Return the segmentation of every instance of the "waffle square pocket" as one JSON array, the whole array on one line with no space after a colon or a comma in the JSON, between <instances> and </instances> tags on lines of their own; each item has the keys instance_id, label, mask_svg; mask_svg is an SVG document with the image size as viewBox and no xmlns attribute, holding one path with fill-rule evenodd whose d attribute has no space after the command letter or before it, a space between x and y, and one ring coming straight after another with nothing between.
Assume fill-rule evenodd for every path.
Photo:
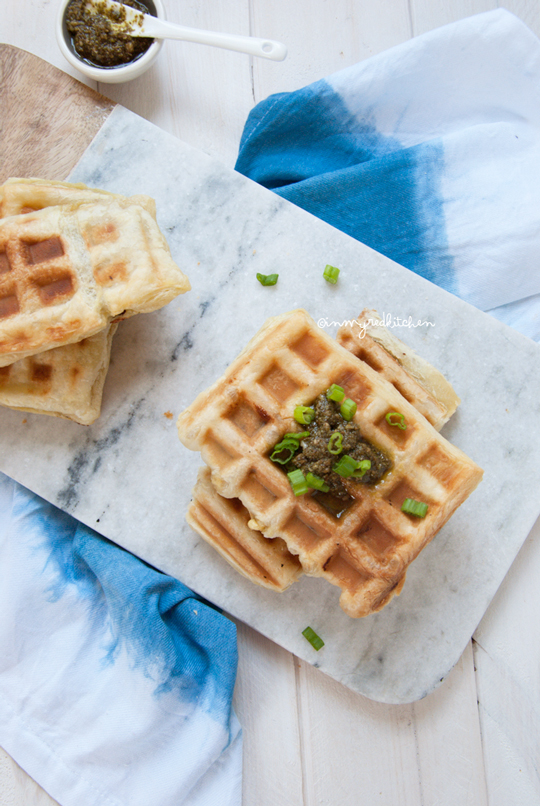
<instances>
[{"instance_id":1,"label":"waffle square pocket","mask_svg":"<svg viewBox=\"0 0 540 806\"><path fill-rule=\"evenodd\" d=\"M341 589L340 606L351 617L363 617L381 609L402 587L408 566L480 482L483 471L465 454L442 437L428 421L385 377L324 333L304 310L297 310L268 320L220 379L198 397L178 418L178 435L185 446L200 453L211 472L211 483L219 496L240 501L249 515L248 526L268 539L282 538L290 555L298 558L303 573L324 578ZM347 435L358 429L369 450L385 458L381 475L372 483L356 475L339 476L339 495L314 487L297 495L282 465L270 458L289 433L308 433L294 415L298 406L311 407L334 385L343 390L345 398L357 404L343 433ZM407 499L423 503L428 511L421 517L401 509ZM405 427L396 427L388 416L398 412ZM298 441L305 455L314 431L308 439Z\"/></svg>"}]
</instances>

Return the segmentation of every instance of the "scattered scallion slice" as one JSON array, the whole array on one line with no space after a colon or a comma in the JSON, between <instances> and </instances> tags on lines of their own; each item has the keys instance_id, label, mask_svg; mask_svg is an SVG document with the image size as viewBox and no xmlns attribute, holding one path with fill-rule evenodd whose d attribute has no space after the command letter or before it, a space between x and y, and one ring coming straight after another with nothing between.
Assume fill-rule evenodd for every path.
<instances>
[{"instance_id":1,"label":"scattered scallion slice","mask_svg":"<svg viewBox=\"0 0 540 806\"><path fill-rule=\"evenodd\" d=\"M388 412L385 417L387 423L391 426L397 427L402 430L405 430L407 427L405 418L403 414L399 412Z\"/></svg>"},{"instance_id":2,"label":"scattered scallion slice","mask_svg":"<svg viewBox=\"0 0 540 806\"><path fill-rule=\"evenodd\" d=\"M407 514L410 514L421 518L425 517L428 511L428 506L426 503L417 501L414 499L406 498L403 503L401 507L401 511Z\"/></svg>"},{"instance_id":3,"label":"scattered scallion slice","mask_svg":"<svg viewBox=\"0 0 540 806\"><path fill-rule=\"evenodd\" d=\"M347 478L353 475L354 471L358 469L361 463L359 462L347 454L344 454L339 460L333 468L334 472L344 478Z\"/></svg>"},{"instance_id":4,"label":"scattered scallion slice","mask_svg":"<svg viewBox=\"0 0 540 806\"><path fill-rule=\"evenodd\" d=\"M292 488L295 495L296 496L302 495L308 492L308 485L303 473L300 469L297 469L288 473L287 474Z\"/></svg>"},{"instance_id":5,"label":"scattered scallion slice","mask_svg":"<svg viewBox=\"0 0 540 806\"><path fill-rule=\"evenodd\" d=\"M256 276L257 280L264 286L271 286L276 284L278 280L279 275L275 274L265 275L257 272Z\"/></svg>"},{"instance_id":6,"label":"scattered scallion slice","mask_svg":"<svg viewBox=\"0 0 540 806\"><path fill-rule=\"evenodd\" d=\"M287 464L292 458L295 452L299 449L301 439L309 436L309 431L304 431L300 432L292 432L286 433L281 441L275 445L270 456L271 461L273 461L283 465Z\"/></svg>"},{"instance_id":7,"label":"scattered scallion slice","mask_svg":"<svg viewBox=\"0 0 540 806\"><path fill-rule=\"evenodd\" d=\"M348 421L352 420L357 409L357 404L352 399L348 398L343 401L340 408L340 412L344 419Z\"/></svg>"},{"instance_id":8,"label":"scattered scallion slice","mask_svg":"<svg viewBox=\"0 0 540 806\"><path fill-rule=\"evenodd\" d=\"M271 461L284 465L288 463L292 458L294 454L299 448L299 444L297 440L288 438L284 438L282 441L276 444L270 456Z\"/></svg>"},{"instance_id":9,"label":"scattered scallion slice","mask_svg":"<svg viewBox=\"0 0 540 806\"><path fill-rule=\"evenodd\" d=\"M326 265L325 269L323 273L323 276L325 280L332 284L336 284L337 283L340 271L339 268L334 267L330 265Z\"/></svg>"},{"instance_id":10,"label":"scattered scallion slice","mask_svg":"<svg viewBox=\"0 0 540 806\"><path fill-rule=\"evenodd\" d=\"M302 631L302 635L306 638L315 650L318 651L324 646L324 642L315 632L311 627L307 627Z\"/></svg>"},{"instance_id":11,"label":"scattered scallion slice","mask_svg":"<svg viewBox=\"0 0 540 806\"><path fill-rule=\"evenodd\" d=\"M344 389L340 386L336 384L332 384L326 392L327 399L337 402L343 401L345 394Z\"/></svg>"},{"instance_id":12,"label":"scattered scallion slice","mask_svg":"<svg viewBox=\"0 0 540 806\"><path fill-rule=\"evenodd\" d=\"M284 446L289 446L293 447L297 449L299 445L299 441L293 438L285 436L275 447Z\"/></svg>"},{"instance_id":13,"label":"scattered scallion slice","mask_svg":"<svg viewBox=\"0 0 540 806\"><path fill-rule=\"evenodd\" d=\"M314 410L309 407L299 405L295 408L293 416L295 420L299 423L303 425L309 425L313 421L315 414Z\"/></svg>"},{"instance_id":14,"label":"scattered scallion slice","mask_svg":"<svg viewBox=\"0 0 540 806\"><path fill-rule=\"evenodd\" d=\"M371 460L362 460L359 462L359 466L352 474L352 478L360 478L364 476L367 471L371 468Z\"/></svg>"},{"instance_id":15,"label":"scattered scallion slice","mask_svg":"<svg viewBox=\"0 0 540 806\"><path fill-rule=\"evenodd\" d=\"M310 472L306 473L306 480L308 487L314 489L319 490L323 492L328 492L330 488L328 484L325 483L323 479L316 475Z\"/></svg>"},{"instance_id":16,"label":"scattered scallion slice","mask_svg":"<svg viewBox=\"0 0 540 806\"><path fill-rule=\"evenodd\" d=\"M335 431L337 432L333 432L328 443L327 447L329 452L334 455L338 455L342 451L343 435L339 432Z\"/></svg>"},{"instance_id":17,"label":"scattered scallion slice","mask_svg":"<svg viewBox=\"0 0 540 806\"><path fill-rule=\"evenodd\" d=\"M309 436L311 432L307 431L303 431L301 432L291 432L287 433L284 435L284 439L286 439L290 438L299 441Z\"/></svg>"}]
</instances>

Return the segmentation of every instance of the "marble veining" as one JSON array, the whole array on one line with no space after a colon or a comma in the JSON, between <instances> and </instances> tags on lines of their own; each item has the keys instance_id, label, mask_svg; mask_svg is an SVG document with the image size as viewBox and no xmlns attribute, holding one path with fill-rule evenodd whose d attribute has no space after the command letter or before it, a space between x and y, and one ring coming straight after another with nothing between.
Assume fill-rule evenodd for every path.
<instances>
[{"instance_id":1,"label":"marble veining","mask_svg":"<svg viewBox=\"0 0 540 806\"><path fill-rule=\"evenodd\" d=\"M144 192L156 198L159 222L176 260L191 278L192 290L160 311L123 321L115 338L100 420L90 427L41 416L0 409L0 469L158 568L173 575L221 607L353 689L376 700L395 703L417 700L438 685L456 662L540 512L540 467L536 457L540 434L540 377L530 369L539 365L540 347L517 333L174 138L119 106L111 115L71 175L71 179L126 194ZM267 317L302 306L322 325L351 318L367 306L402 319L434 324L393 331L446 374L462 399L462 405L442 433L485 468L484 482L410 567L403 593L379 614L360 621L347 618L338 607L339 590L322 580L303 578L282 595L260 589L240 577L186 526L184 516L201 459L181 446L176 434L175 418L194 397L218 377ZM316 654L300 633L309 624L326 640L325 648ZM339 284L330 287L321 276L327 262L341 269ZM279 273L278 285L265 289L255 280L256 273Z\"/></svg>"}]
</instances>

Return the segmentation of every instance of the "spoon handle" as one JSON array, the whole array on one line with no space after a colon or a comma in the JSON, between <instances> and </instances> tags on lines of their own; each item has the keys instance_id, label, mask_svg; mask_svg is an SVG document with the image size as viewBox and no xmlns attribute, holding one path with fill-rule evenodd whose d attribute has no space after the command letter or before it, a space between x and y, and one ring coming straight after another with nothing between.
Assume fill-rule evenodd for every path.
<instances>
[{"instance_id":1,"label":"spoon handle","mask_svg":"<svg viewBox=\"0 0 540 806\"><path fill-rule=\"evenodd\" d=\"M287 47L281 43L267 39L213 32L192 28L171 23L148 15L144 15L144 26L137 34L161 39L167 38L204 44L244 53L254 56L277 61L281 61L287 57Z\"/></svg>"}]
</instances>

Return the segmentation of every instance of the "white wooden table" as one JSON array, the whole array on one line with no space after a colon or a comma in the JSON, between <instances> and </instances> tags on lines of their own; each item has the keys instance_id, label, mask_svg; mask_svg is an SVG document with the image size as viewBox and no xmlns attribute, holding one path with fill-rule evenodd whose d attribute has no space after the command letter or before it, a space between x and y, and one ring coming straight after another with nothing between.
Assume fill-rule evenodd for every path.
<instances>
[{"instance_id":1,"label":"white wooden table","mask_svg":"<svg viewBox=\"0 0 540 806\"><path fill-rule=\"evenodd\" d=\"M408 706L385 706L356 695L245 626L238 624L240 661L234 705L244 729L244 806L488 806L540 806L540 559L540 520L525 544L461 660L440 689L422 701ZM293 90L438 26L499 6L496 0L300 0L215 0L203 3L164 0L169 19L190 26L273 38L287 43L290 56L281 64L191 44L167 42L154 69L129 85L97 85L100 92L233 168L244 122L252 106L272 93ZM0 41L28 50L77 77L58 51L54 34L57 0L4 0L0 21ZM0 806L52 804L52 800L0 749ZM508 0L504 5L540 36L540 3L536 0Z\"/></svg>"}]
</instances>

